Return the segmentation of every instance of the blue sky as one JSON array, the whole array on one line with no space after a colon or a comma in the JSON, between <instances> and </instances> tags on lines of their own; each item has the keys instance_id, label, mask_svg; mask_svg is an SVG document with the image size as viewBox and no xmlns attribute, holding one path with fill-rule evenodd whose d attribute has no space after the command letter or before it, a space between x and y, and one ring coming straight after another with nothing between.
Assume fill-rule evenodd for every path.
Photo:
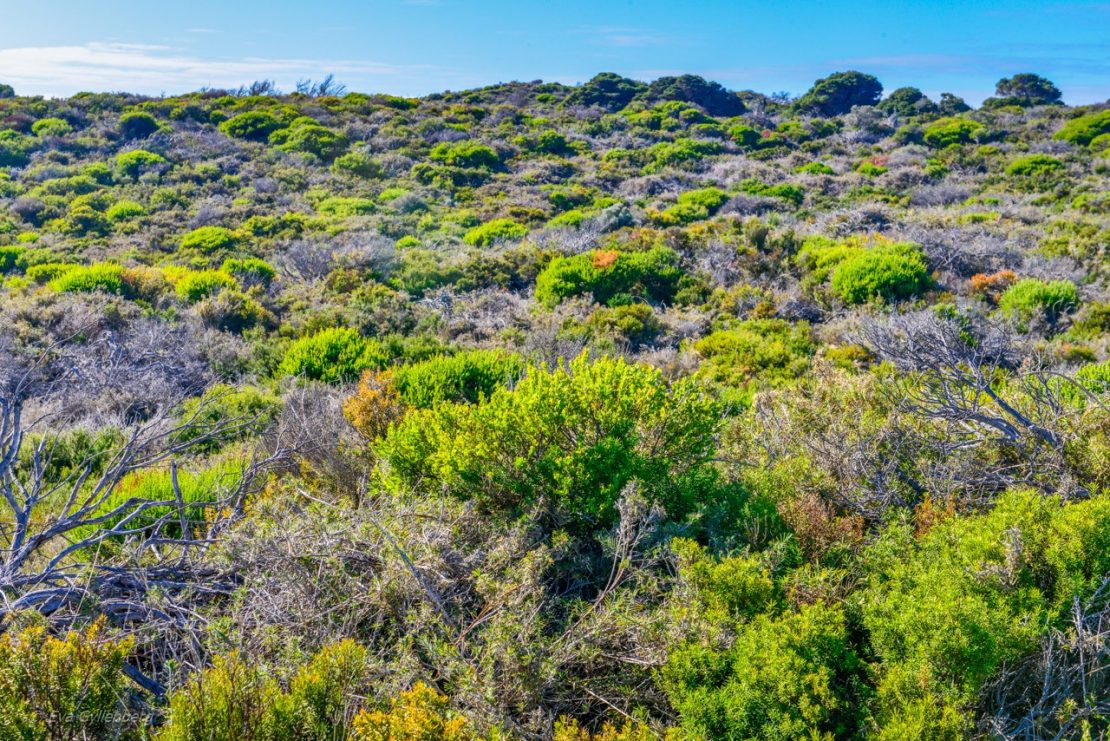
<instances>
[{"instance_id":1,"label":"blue sky","mask_svg":"<svg viewBox=\"0 0 1110 741\"><path fill-rule=\"evenodd\" d=\"M584 81L598 71L613 71L643 80L686 72L700 74L733 88L801 93L819 76L851 67L878 75L887 90L912 83L929 93L954 92L976 103L991 93L998 77L1028 70L1055 80L1070 104L1110 99L1110 3L1003 1L828 0L821 2L634 0L565 0L561 2L437 0L162 0L2 0L0 12L0 79L24 94L65 95L81 90L120 90L151 94L184 92L204 87L234 87L267 77L288 91L298 79L332 73L352 90L417 95L513 80Z\"/></svg>"}]
</instances>

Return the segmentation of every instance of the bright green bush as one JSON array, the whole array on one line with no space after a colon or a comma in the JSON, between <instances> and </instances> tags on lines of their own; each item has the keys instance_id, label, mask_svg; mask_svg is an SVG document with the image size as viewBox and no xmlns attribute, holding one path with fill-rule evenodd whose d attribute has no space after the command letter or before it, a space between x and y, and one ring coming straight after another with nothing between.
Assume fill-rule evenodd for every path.
<instances>
[{"instance_id":1,"label":"bright green bush","mask_svg":"<svg viewBox=\"0 0 1110 741\"><path fill-rule=\"evenodd\" d=\"M730 139L739 146L746 148L751 148L756 146L762 141L762 132L758 129L745 124L739 124L728 128L728 134Z\"/></svg>"},{"instance_id":2,"label":"bright green bush","mask_svg":"<svg viewBox=\"0 0 1110 741\"><path fill-rule=\"evenodd\" d=\"M1018 281L1006 289L999 300L999 309L1008 316L1026 322L1039 312L1051 320L1060 315L1072 311L1079 306L1078 288L1071 281L1063 280L1043 281L1033 278L1026 278Z\"/></svg>"},{"instance_id":3,"label":"bright green bush","mask_svg":"<svg viewBox=\"0 0 1110 741\"><path fill-rule=\"evenodd\" d=\"M349 724L368 688L367 653L365 648L350 640L342 640L323 647L289 679L288 689L283 689L274 674L235 653L215 657L210 667L195 675L170 695L166 722L153 736L156 741L199 741L213 739L250 739L254 741L283 741L288 738L309 741L331 741L348 738Z\"/></svg>"},{"instance_id":4,"label":"bright green bush","mask_svg":"<svg viewBox=\"0 0 1110 741\"><path fill-rule=\"evenodd\" d=\"M597 303L624 302L636 296L656 301L669 301L674 295L683 272L678 266L678 255L670 249L658 247L644 252L618 252L614 250L599 250L567 257L557 257L536 277L536 300L551 308L570 296L590 294Z\"/></svg>"},{"instance_id":5,"label":"bright green bush","mask_svg":"<svg viewBox=\"0 0 1110 741\"><path fill-rule=\"evenodd\" d=\"M904 299L920 295L932 284L923 255L918 246L907 243L891 243L882 241L872 244L858 238L837 241L822 237L810 237L794 259L807 273L802 285L811 288L829 283L834 294L847 304L858 304L877 299L892 300Z\"/></svg>"},{"instance_id":6,"label":"bright green bush","mask_svg":"<svg viewBox=\"0 0 1110 741\"><path fill-rule=\"evenodd\" d=\"M450 143L440 143L431 150L429 157L432 161L441 162L452 167L468 168L495 169L500 165L500 158L492 147L469 141Z\"/></svg>"},{"instance_id":7,"label":"bright green bush","mask_svg":"<svg viewBox=\"0 0 1110 741\"><path fill-rule=\"evenodd\" d=\"M115 171L120 178L135 180L145 171L168 162L165 158L160 155L141 149L136 149L117 155L115 162Z\"/></svg>"},{"instance_id":8,"label":"bright green bush","mask_svg":"<svg viewBox=\"0 0 1110 741\"><path fill-rule=\"evenodd\" d=\"M58 137L64 136L72 132L73 128L68 122L63 119L57 118L44 118L36 121L32 126L32 131L36 136L43 137L53 136Z\"/></svg>"},{"instance_id":9,"label":"bright green bush","mask_svg":"<svg viewBox=\"0 0 1110 741\"><path fill-rule=\"evenodd\" d=\"M648 159L648 164L644 167L644 171L650 173L660 171L670 167L682 167L698 163L706 157L720 153L723 149L719 143L711 141L702 141L682 138L671 142L661 142L648 148L645 153Z\"/></svg>"},{"instance_id":10,"label":"bright green bush","mask_svg":"<svg viewBox=\"0 0 1110 741\"><path fill-rule=\"evenodd\" d=\"M658 223L666 225L679 225L709 218L728 201L728 195L723 191L717 188L707 188L681 193L677 198L676 204L660 212L650 212L651 217Z\"/></svg>"},{"instance_id":11,"label":"bright green bush","mask_svg":"<svg viewBox=\"0 0 1110 741\"><path fill-rule=\"evenodd\" d=\"M967 731L968 715L982 687L1002 665L1039 650L1040 638L1049 624L1064 625L1076 598L1083 601L1096 587L1110 560L1110 501L1104 496L1067 505L1036 492L1022 491L1006 494L987 515L948 518L919 539L906 527L894 527L865 553L867 580L856 600L877 661L876 720L881 728L928 730L947 724L953 737ZM907 737L888 730L887 738Z\"/></svg>"},{"instance_id":12,"label":"bright green bush","mask_svg":"<svg viewBox=\"0 0 1110 741\"><path fill-rule=\"evenodd\" d=\"M704 359L697 374L729 389L728 397L747 403L756 389L762 386L780 386L799 378L809 370L811 359L816 350L809 325L804 322L795 323L774 319L742 321L731 328L710 333L694 343L694 348Z\"/></svg>"},{"instance_id":13,"label":"bright green bush","mask_svg":"<svg viewBox=\"0 0 1110 741\"><path fill-rule=\"evenodd\" d=\"M269 135L269 143L284 151L309 153L326 161L334 160L345 149L347 142L345 137L309 118L298 118L288 128L278 129Z\"/></svg>"},{"instance_id":14,"label":"bright green bush","mask_svg":"<svg viewBox=\"0 0 1110 741\"><path fill-rule=\"evenodd\" d=\"M215 270L206 270L204 271L191 271L185 274L178 279L175 286L176 293L180 299L188 303L195 303L224 289L238 289L239 285L235 278L221 271Z\"/></svg>"},{"instance_id":15,"label":"bright green bush","mask_svg":"<svg viewBox=\"0 0 1110 741\"><path fill-rule=\"evenodd\" d=\"M609 525L615 513L614 506L626 484L636 480L645 496L663 505L671 518L680 519L702 502L704 483L713 480L707 466L715 448L713 439L721 418L719 406L688 381L669 387L657 370L606 357L592 363L583 354L563 369L532 368L512 389L496 388L486 401L475 404L443 404L428 410L415 409L390 431L378 450L388 464L388 484L399 491L448 492L457 497L477 500L490 511L518 515L539 504L586 528Z\"/></svg>"},{"instance_id":16,"label":"bright green bush","mask_svg":"<svg viewBox=\"0 0 1110 741\"><path fill-rule=\"evenodd\" d=\"M253 110L241 113L221 123L218 128L230 137L255 141L266 141L272 132L282 128L283 124L270 112L262 110Z\"/></svg>"},{"instance_id":17,"label":"bright green bush","mask_svg":"<svg viewBox=\"0 0 1110 741\"><path fill-rule=\"evenodd\" d=\"M662 683L681 720L681 727L691 739L758 739L849 738L858 726L861 710L856 701L862 663L852 648L843 610L819 602L779 617L761 615L742 628L729 651L717 651L700 644L690 644L672 653L662 672Z\"/></svg>"},{"instance_id":18,"label":"bright green bush","mask_svg":"<svg viewBox=\"0 0 1110 741\"><path fill-rule=\"evenodd\" d=\"M1056 135L1055 138L1085 146L1091 144L1096 138L1110 133L1110 110L1105 110L1085 115L1069 120Z\"/></svg>"},{"instance_id":19,"label":"bright green bush","mask_svg":"<svg viewBox=\"0 0 1110 741\"><path fill-rule=\"evenodd\" d=\"M1065 172L1064 163L1052 156L1041 154L1034 154L1016 158L1006 167L1006 173L1012 177L1018 179L1023 187L1041 190L1052 187Z\"/></svg>"},{"instance_id":20,"label":"bright green bush","mask_svg":"<svg viewBox=\"0 0 1110 741\"><path fill-rule=\"evenodd\" d=\"M101 291L109 293L124 294L124 283L122 278L124 270L120 265L105 263L99 263L88 266L78 266L66 270L51 280L49 284L50 288L58 292L69 293L81 293Z\"/></svg>"},{"instance_id":21,"label":"bright green bush","mask_svg":"<svg viewBox=\"0 0 1110 741\"><path fill-rule=\"evenodd\" d=\"M845 303L851 305L863 303L878 298L889 300L905 299L921 295L929 286L931 282L928 269L923 256L916 245L898 244L878 246L864 250L847 258L834 269L831 279L831 288Z\"/></svg>"},{"instance_id":22,"label":"bright green bush","mask_svg":"<svg viewBox=\"0 0 1110 741\"><path fill-rule=\"evenodd\" d=\"M49 262L32 265L27 268L25 274L28 279L40 285L45 285L67 273L82 266L74 263L62 263Z\"/></svg>"},{"instance_id":23,"label":"bright green bush","mask_svg":"<svg viewBox=\"0 0 1110 741\"><path fill-rule=\"evenodd\" d=\"M523 361L517 356L497 350L473 350L397 368L393 374L393 383L405 403L416 408L431 408L444 401L475 403L516 379L524 369Z\"/></svg>"},{"instance_id":24,"label":"bright green bush","mask_svg":"<svg viewBox=\"0 0 1110 741\"><path fill-rule=\"evenodd\" d=\"M268 286L276 276L277 272L275 268L267 262L259 258L229 258L223 262L220 270L234 277L242 284L247 286L256 285Z\"/></svg>"},{"instance_id":25,"label":"bright green bush","mask_svg":"<svg viewBox=\"0 0 1110 741\"><path fill-rule=\"evenodd\" d=\"M119 129L122 136L127 139L138 139L148 137L157 131L159 127L157 120L150 113L143 111L128 111L121 115L119 121Z\"/></svg>"},{"instance_id":26,"label":"bright green bush","mask_svg":"<svg viewBox=\"0 0 1110 741\"><path fill-rule=\"evenodd\" d=\"M238 237L235 232L223 227L215 226L202 226L191 231L182 236L179 247L184 250L195 250L203 254L210 254L220 251L233 249L238 243Z\"/></svg>"},{"instance_id":27,"label":"bright green bush","mask_svg":"<svg viewBox=\"0 0 1110 741\"><path fill-rule=\"evenodd\" d=\"M923 132L924 141L928 146L939 149L971 142L984 130L984 126L978 122L970 119L954 117L939 119L925 126Z\"/></svg>"},{"instance_id":28,"label":"bright green bush","mask_svg":"<svg viewBox=\"0 0 1110 741\"><path fill-rule=\"evenodd\" d=\"M355 381L364 369L384 367L389 358L385 349L379 342L361 337L356 330L345 328L331 328L299 339L289 347L277 372L283 376L293 376L330 383Z\"/></svg>"},{"instance_id":29,"label":"bright green bush","mask_svg":"<svg viewBox=\"0 0 1110 741\"><path fill-rule=\"evenodd\" d=\"M868 160L865 160L860 162L854 170L859 173L869 177L876 177L887 172L888 168L876 164Z\"/></svg>"},{"instance_id":30,"label":"bright green bush","mask_svg":"<svg viewBox=\"0 0 1110 741\"><path fill-rule=\"evenodd\" d=\"M126 200L121 200L109 207L105 214L109 221L117 223L131 220L141 216L146 215L147 211L142 205L134 201Z\"/></svg>"},{"instance_id":31,"label":"bright green bush","mask_svg":"<svg viewBox=\"0 0 1110 741\"><path fill-rule=\"evenodd\" d=\"M515 240L520 239L527 235L528 229L525 225L517 223L511 219L502 218L492 220L474 227L466 232L463 238L465 243L475 246L487 246L502 241Z\"/></svg>"},{"instance_id":32,"label":"bright green bush","mask_svg":"<svg viewBox=\"0 0 1110 741\"><path fill-rule=\"evenodd\" d=\"M834 175L835 171L830 167L823 163L814 161L796 168L794 172L810 174Z\"/></svg>"}]
</instances>

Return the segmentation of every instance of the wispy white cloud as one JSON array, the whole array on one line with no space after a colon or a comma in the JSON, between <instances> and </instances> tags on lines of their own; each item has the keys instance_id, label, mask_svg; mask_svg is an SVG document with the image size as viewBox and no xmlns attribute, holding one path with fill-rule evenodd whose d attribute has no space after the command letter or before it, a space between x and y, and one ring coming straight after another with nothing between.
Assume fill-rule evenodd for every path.
<instances>
[{"instance_id":1,"label":"wispy white cloud","mask_svg":"<svg viewBox=\"0 0 1110 741\"><path fill-rule=\"evenodd\" d=\"M594 36L598 43L607 46L623 48L657 46L664 46L676 42L672 36L650 29L631 27L591 27L585 31Z\"/></svg>"},{"instance_id":2,"label":"wispy white cloud","mask_svg":"<svg viewBox=\"0 0 1110 741\"><path fill-rule=\"evenodd\" d=\"M28 47L0 49L0 67L5 81L26 94L65 95L84 90L121 90L147 93L192 91L204 87L234 87L259 79L274 79L280 87L291 88L296 80L333 73L340 78L380 78L384 81L416 77L430 68L417 66L400 66L374 61L247 57L236 59L202 59L165 46L118 43L90 43L72 46Z\"/></svg>"}]
</instances>

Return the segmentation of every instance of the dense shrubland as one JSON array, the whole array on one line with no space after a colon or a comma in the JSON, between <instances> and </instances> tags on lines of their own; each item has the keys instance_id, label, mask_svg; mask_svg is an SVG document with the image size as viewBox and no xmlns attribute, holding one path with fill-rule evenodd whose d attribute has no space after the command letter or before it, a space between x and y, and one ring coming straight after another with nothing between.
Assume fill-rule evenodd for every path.
<instances>
[{"instance_id":1,"label":"dense shrubland","mask_svg":"<svg viewBox=\"0 0 1110 741\"><path fill-rule=\"evenodd\" d=\"M91 93L47 101L0 90L0 731L3 738L336 739L961 738L1103 738L1110 729L1110 308L1105 263L1110 237L1110 109L1066 107L1053 83L1029 73L1004 79L982 108L906 86L887 94L870 74L830 74L799 99L739 92L688 74L644 83L605 72L578 86L516 83L414 99L344 92L331 78L282 96L269 84L167 98Z\"/></svg>"}]
</instances>

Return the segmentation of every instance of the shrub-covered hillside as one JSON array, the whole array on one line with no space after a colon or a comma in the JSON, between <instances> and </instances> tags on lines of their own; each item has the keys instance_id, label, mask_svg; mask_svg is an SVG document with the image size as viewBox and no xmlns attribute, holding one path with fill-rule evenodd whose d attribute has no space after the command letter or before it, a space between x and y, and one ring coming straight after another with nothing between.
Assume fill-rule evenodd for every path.
<instances>
[{"instance_id":1,"label":"shrub-covered hillside","mask_svg":"<svg viewBox=\"0 0 1110 741\"><path fill-rule=\"evenodd\" d=\"M799 99L731 91L694 75L640 82L604 73L581 85L515 83L418 99L336 92L330 81L284 96L267 84L167 98L91 93L60 99L25 98L0 84L0 738L36 739L801 739L1105 738L1110 723L1110 106L1067 107L1052 82L1028 73L1005 79L980 109L846 71L820 80Z\"/></svg>"}]
</instances>

